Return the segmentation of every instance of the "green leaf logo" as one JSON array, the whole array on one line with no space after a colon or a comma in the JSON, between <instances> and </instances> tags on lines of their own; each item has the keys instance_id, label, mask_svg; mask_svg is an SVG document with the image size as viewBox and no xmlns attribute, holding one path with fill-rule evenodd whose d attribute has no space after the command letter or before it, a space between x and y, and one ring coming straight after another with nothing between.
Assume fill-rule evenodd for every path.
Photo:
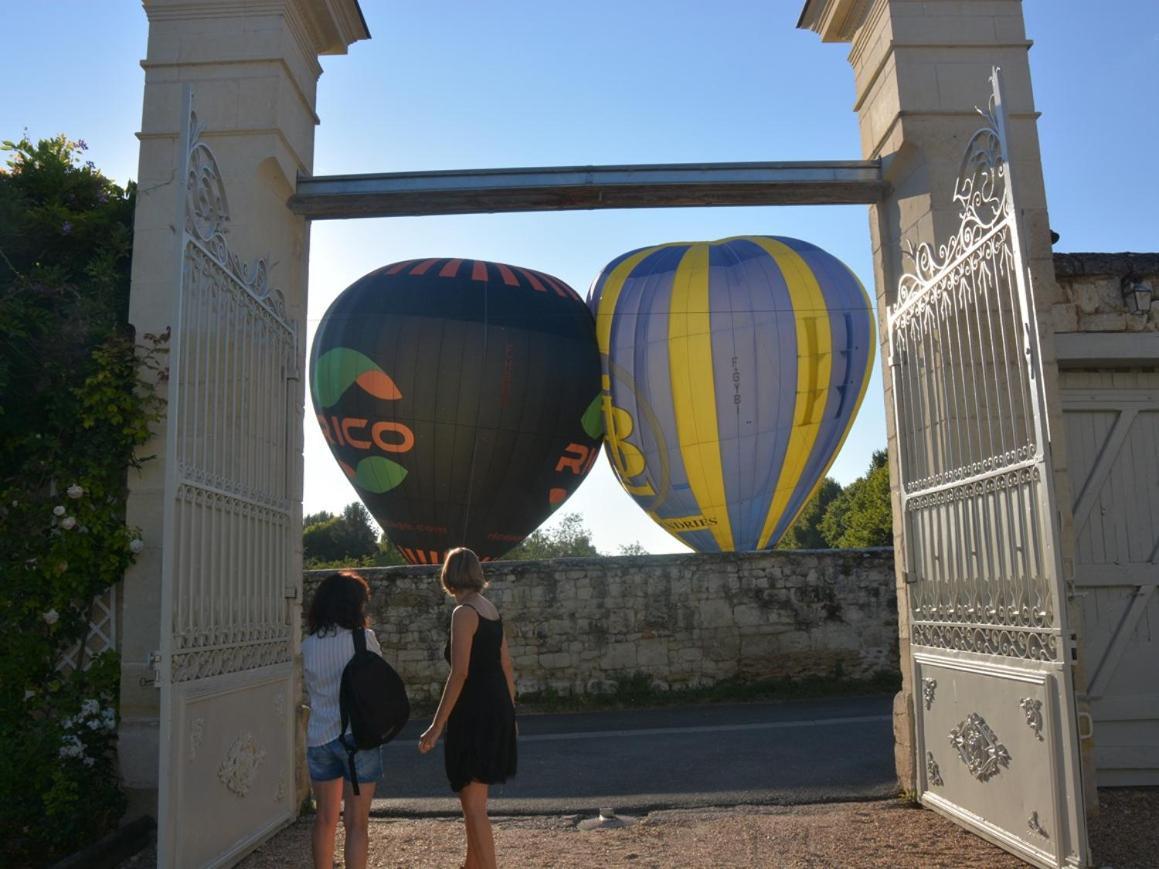
<instances>
[{"instance_id":1,"label":"green leaf logo","mask_svg":"<svg viewBox=\"0 0 1159 869\"><path fill-rule=\"evenodd\" d=\"M358 351L340 347L329 350L315 361L311 385L311 391L318 406L328 408L336 404L349 387L356 383L365 391L374 397L385 400L399 400L402 395L395 383L373 360Z\"/></svg>"},{"instance_id":2,"label":"green leaf logo","mask_svg":"<svg viewBox=\"0 0 1159 869\"><path fill-rule=\"evenodd\" d=\"M363 458L358 464L353 481L359 489L375 494L382 494L395 488L403 482L407 475L407 470L397 463L385 458L377 456Z\"/></svg>"},{"instance_id":3,"label":"green leaf logo","mask_svg":"<svg viewBox=\"0 0 1159 869\"><path fill-rule=\"evenodd\" d=\"M581 424L586 434L593 439L600 439L604 434L604 425L601 404L602 395L598 393L581 416Z\"/></svg>"}]
</instances>

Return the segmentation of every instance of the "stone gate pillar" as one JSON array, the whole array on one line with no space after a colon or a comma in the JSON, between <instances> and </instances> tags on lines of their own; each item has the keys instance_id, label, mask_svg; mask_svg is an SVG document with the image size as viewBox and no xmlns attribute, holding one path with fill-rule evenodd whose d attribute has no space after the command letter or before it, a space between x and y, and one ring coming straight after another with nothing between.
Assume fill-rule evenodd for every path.
<instances>
[{"instance_id":1,"label":"stone gate pillar","mask_svg":"<svg viewBox=\"0 0 1159 869\"><path fill-rule=\"evenodd\" d=\"M317 80L322 72L319 55L345 53L349 44L370 37L356 0L270 0L260 3L226 0L143 0L149 23L136 209L130 316L138 334L162 332L174 323L182 265L182 229L186 179L179 174L184 87L192 86L195 113L205 128L202 138L217 156L228 198L230 248L245 260L264 259L270 268L270 284L284 294L290 319L305 324L309 224L285 207L299 174L312 171ZM153 441L142 452L156 457L130 476L128 523L142 527L146 547L123 584L120 648L122 659L120 759L124 783L136 800L130 811L152 813L157 783L160 702L150 658L159 648L161 626L160 583L166 425L163 420ZM293 484L301 522L301 456ZM301 429L301 415L283 423Z\"/></svg>"},{"instance_id":2,"label":"stone gate pillar","mask_svg":"<svg viewBox=\"0 0 1159 869\"><path fill-rule=\"evenodd\" d=\"M1051 311L1060 294L1055 282L1045 193L1030 76L1027 40L1020 0L807 0L797 26L817 32L825 42L850 42L849 62L853 69L863 159L881 159L889 189L884 199L869 209L884 386L888 406L891 391L884 326L886 306L893 302L900 276L913 264L902 259L905 246L949 239L958 228L958 209L951 200L963 150L971 134L982 124L975 107L984 107L990 92L988 78L994 65L1002 68L1008 113L1011 166L1037 308L1060 518L1064 578L1073 578L1073 531ZM900 786L912 792L916 786L913 762L913 699L909 667L909 630L900 504L897 492L897 445L891 413L886 414L893 501L903 687L895 702L895 757ZM1084 780L1093 789L1093 758L1089 739L1083 744ZM1085 679L1076 673L1076 687L1082 692ZM1076 608L1071 606L1071 625L1078 625Z\"/></svg>"}]
</instances>

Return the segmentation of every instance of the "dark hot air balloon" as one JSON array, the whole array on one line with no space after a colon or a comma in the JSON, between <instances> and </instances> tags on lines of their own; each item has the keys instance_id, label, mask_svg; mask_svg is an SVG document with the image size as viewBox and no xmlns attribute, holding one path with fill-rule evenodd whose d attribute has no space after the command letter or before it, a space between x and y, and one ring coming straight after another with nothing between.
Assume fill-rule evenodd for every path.
<instances>
[{"instance_id":1,"label":"dark hot air balloon","mask_svg":"<svg viewBox=\"0 0 1159 869\"><path fill-rule=\"evenodd\" d=\"M330 306L318 328L311 355L310 384L316 415L332 452L368 508L400 551L411 563L439 563L451 546L469 546L485 560L500 557L542 523L578 486L593 465L603 433L599 401L599 365L592 314L574 290L548 274L499 263L459 259L427 259L395 263L368 274L347 288Z\"/></svg>"},{"instance_id":2,"label":"dark hot air balloon","mask_svg":"<svg viewBox=\"0 0 1159 869\"><path fill-rule=\"evenodd\" d=\"M589 302L597 317L608 453L622 486L657 523L698 552L749 551L773 547L813 493L841 447L863 397L872 366L875 338L869 299L854 274L836 258L812 244L790 238L752 236L707 243L663 244L626 253L606 266L593 284Z\"/></svg>"}]
</instances>

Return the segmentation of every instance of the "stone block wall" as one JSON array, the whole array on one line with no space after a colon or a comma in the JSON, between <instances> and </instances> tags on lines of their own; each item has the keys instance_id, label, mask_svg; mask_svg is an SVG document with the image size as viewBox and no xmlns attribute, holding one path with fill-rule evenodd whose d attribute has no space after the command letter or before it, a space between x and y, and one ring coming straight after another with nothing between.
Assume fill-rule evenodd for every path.
<instances>
[{"instance_id":1,"label":"stone block wall","mask_svg":"<svg viewBox=\"0 0 1159 869\"><path fill-rule=\"evenodd\" d=\"M841 675L855 679L898 670L898 631L892 549L709 554L567 559L539 562L495 562L484 566L491 585L488 594L502 612L520 692L596 693L614 691L619 681L644 675L659 689L708 686L729 678L760 679ZM362 570L372 589L371 619L385 654L406 680L413 700L437 701L447 670L443 656L452 605L439 586L436 567L399 567ZM306 573L304 601L307 608L324 570Z\"/></svg>"},{"instance_id":2,"label":"stone block wall","mask_svg":"<svg viewBox=\"0 0 1159 869\"><path fill-rule=\"evenodd\" d=\"M1050 309L1055 333L1086 332L1159 332L1159 303L1153 302L1145 295L1149 291L1159 299L1159 253L1054 253L1053 260L1060 297ZM1131 290L1137 285L1144 290L1145 307L1140 308L1139 300Z\"/></svg>"}]
</instances>

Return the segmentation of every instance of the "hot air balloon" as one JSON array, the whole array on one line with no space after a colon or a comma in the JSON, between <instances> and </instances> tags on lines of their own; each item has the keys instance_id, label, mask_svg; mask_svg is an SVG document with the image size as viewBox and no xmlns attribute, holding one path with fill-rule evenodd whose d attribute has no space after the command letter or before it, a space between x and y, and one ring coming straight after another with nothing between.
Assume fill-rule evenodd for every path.
<instances>
[{"instance_id":1,"label":"hot air balloon","mask_svg":"<svg viewBox=\"0 0 1159 869\"><path fill-rule=\"evenodd\" d=\"M863 398L874 356L874 329L868 296L853 273L836 258L816 246L790 237L750 236L711 242L662 244L625 253L607 265L593 283L589 296L601 355L603 407L608 455L621 485L658 524L697 552L750 551L773 547L813 493L841 447Z\"/></svg>"},{"instance_id":2,"label":"hot air balloon","mask_svg":"<svg viewBox=\"0 0 1159 869\"><path fill-rule=\"evenodd\" d=\"M368 274L347 288L330 306L318 328L311 353L310 384L315 413L333 455L391 541L410 563L440 563L449 547L469 546L485 561L499 557L526 537L576 489L595 462L602 436L598 360L592 315L580 296L560 280L540 272L499 263L458 259L425 259L395 263Z\"/></svg>"}]
</instances>

